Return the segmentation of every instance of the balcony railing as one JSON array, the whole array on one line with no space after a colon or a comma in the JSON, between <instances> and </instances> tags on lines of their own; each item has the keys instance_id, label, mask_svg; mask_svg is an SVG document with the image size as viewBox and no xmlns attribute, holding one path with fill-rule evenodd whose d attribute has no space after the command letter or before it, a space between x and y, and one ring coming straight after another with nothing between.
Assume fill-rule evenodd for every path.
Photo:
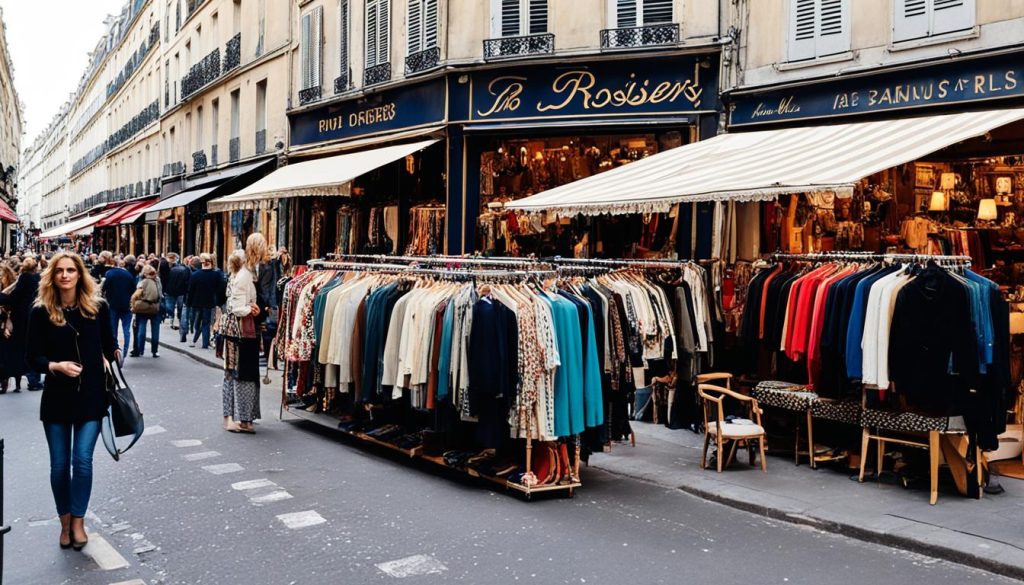
<instances>
[{"instance_id":1,"label":"balcony railing","mask_svg":"<svg viewBox=\"0 0 1024 585\"><path fill-rule=\"evenodd\" d=\"M431 47L431 48L408 55L405 60L405 72L406 76L430 70L438 66L440 61L440 47Z\"/></svg>"},{"instance_id":2,"label":"balcony railing","mask_svg":"<svg viewBox=\"0 0 1024 585\"><path fill-rule=\"evenodd\" d=\"M485 60L524 56L550 54L554 52L554 35L549 33L530 35L505 37L483 40Z\"/></svg>"},{"instance_id":3,"label":"balcony railing","mask_svg":"<svg viewBox=\"0 0 1024 585\"><path fill-rule=\"evenodd\" d=\"M386 82L391 80L392 72L390 63L382 63L375 66L367 68L364 72L364 86L374 85Z\"/></svg>"},{"instance_id":4,"label":"balcony railing","mask_svg":"<svg viewBox=\"0 0 1024 585\"><path fill-rule=\"evenodd\" d=\"M266 150L266 139L267 133L265 129L256 132L255 137L255 148L256 154L263 154Z\"/></svg>"},{"instance_id":5,"label":"balcony railing","mask_svg":"<svg viewBox=\"0 0 1024 585\"><path fill-rule=\"evenodd\" d=\"M75 176L98 160L110 151L124 143L159 117L159 101L154 101L116 131L78 160L72 166L71 175Z\"/></svg>"},{"instance_id":6,"label":"balcony railing","mask_svg":"<svg viewBox=\"0 0 1024 585\"><path fill-rule=\"evenodd\" d=\"M350 87L350 78L351 74L348 70L341 75L334 79L334 91L336 95L348 90Z\"/></svg>"},{"instance_id":7,"label":"balcony railing","mask_svg":"<svg viewBox=\"0 0 1024 585\"><path fill-rule=\"evenodd\" d=\"M134 73L142 63L159 38L159 23L155 23L151 29L148 39L141 44L135 53L131 56L118 75L112 82L107 85L106 94L108 98L119 90L124 84Z\"/></svg>"},{"instance_id":8,"label":"balcony railing","mask_svg":"<svg viewBox=\"0 0 1024 585\"><path fill-rule=\"evenodd\" d=\"M240 158L240 137L235 137L230 139L229 144L229 162L237 162Z\"/></svg>"},{"instance_id":9,"label":"balcony railing","mask_svg":"<svg viewBox=\"0 0 1024 585\"><path fill-rule=\"evenodd\" d=\"M200 172L206 169L208 165L207 157L205 152L202 150L197 151L192 154L193 162L193 172L196 173Z\"/></svg>"},{"instance_id":10,"label":"balcony railing","mask_svg":"<svg viewBox=\"0 0 1024 585\"><path fill-rule=\"evenodd\" d=\"M183 101L197 92L202 88L217 79L221 74L221 64L220 51L219 48L211 52L198 63L191 67L188 74L181 79L181 97Z\"/></svg>"},{"instance_id":11,"label":"balcony railing","mask_svg":"<svg viewBox=\"0 0 1024 585\"><path fill-rule=\"evenodd\" d=\"M214 167L218 165L218 145L214 143L211 147L210 165Z\"/></svg>"},{"instance_id":12,"label":"balcony railing","mask_svg":"<svg viewBox=\"0 0 1024 585\"><path fill-rule=\"evenodd\" d=\"M223 69L225 73L240 65L241 45L241 33L238 33L228 41L226 45L224 58Z\"/></svg>"},{"instance_id":13,"label":"balcony railing","mask_svg":"<svg viewBox=\"0 0 1024 585\"><path fill-rule=\"evenodd\" d=\"M184 174L185 170L185 166L183 162L177 161L179 162L174 162L165 164L163 168L162 177L167 177L178 176Z\"/></svg>"},{"instance_id":14,"label":"balcony railing","mask_svg":"<svg viewBox=\"0 0 1024 585\"><path fill-rule=\"evenodd\" d=\"M317 101L321 98L321 88L320 85L303 89L299 91L299 99L300 105L303 105Z\"/></svg>"},{"instance_id":15,"label":"balcony railing","mask_svg":"<svg viewBox=\"0 0 1024 585\"><path fill-rule=\"evenodd\" d=\"M606 29L600 31L600 45L602 49L642 47L677 44L679 40L679 23L668 23L637 27Z\"/></svg>"},{"instance_id":16,"label":"balcony railing","mask_svg":"<svg viewBox=\"0 0 1024 585\"><path fill-rule=\"evenodd\" d=\"M69 207L68 211L73 215L102 204L126 201L159 193L160 185L159 177L101 191L90 196ZM47 217L64 214L62 212L58 212Z\"/></svg>"}]
</instances>

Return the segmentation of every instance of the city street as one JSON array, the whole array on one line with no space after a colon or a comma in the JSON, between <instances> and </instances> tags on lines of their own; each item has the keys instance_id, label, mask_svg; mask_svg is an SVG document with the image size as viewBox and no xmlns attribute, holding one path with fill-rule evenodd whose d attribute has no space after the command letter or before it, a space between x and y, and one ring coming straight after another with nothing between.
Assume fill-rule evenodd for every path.
<instances>
[{"instance_id":1,"label":"city street","mask_svg":"<svg viewBox=\"0 0 1024 585\"><path fill-rule=\"evenodd\" d=\"M387 583L403 577L410 583L680 583L689 578L727 583L849 583L854 581L924 583L1007 583L1011 580L943 561L786 524L700 500L685 493L585 468L582 487L574 499L527 500L411 466L377 452L368 452L308 423L277 421L277 388L263 387L263 416L254 436L226 433L220 429L220 371L166 349L158 360L147 357L130 360L125 370L146 415L147 435L117 464L98 445L93 496L88 524L92 541L82 554L56 547L58 529L47 479L47 450L37 415L40 393L0 395L0 433L6 440L6 519L14 528L5 540L4 583L20 585L198 584L254 584Z\"/></svg>"}]
</instances>

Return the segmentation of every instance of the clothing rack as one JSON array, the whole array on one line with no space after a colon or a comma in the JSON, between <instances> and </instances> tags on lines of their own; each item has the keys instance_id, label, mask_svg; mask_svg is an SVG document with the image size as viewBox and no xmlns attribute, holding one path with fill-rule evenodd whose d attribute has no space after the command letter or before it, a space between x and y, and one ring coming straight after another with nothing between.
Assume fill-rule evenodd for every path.
<instances>
[{"instance_id":1,"label":"clothing rack","mask_svg":"<svg viewBox=\"0 0 1024 585\"><path fill-rule=\"evenodd\" d=\"M592 259L566 258L559 256L543 259L543 260L557 266L586 266L612 268L660 268L665 269L676 268L688 264L694 264L694 262L689 260L638 259Z\"/></svg>"},{"instance_id":2,"label":"clothing rack","mask_svg":"<svg viewBox=\"0 0 1024 585\"><path fill-rule=\"evenodd\" d=\"M400 262L420 264L443 265L453 264L483 266L505 267L516 266L529 267L542 266L543 264L532 258L492 258L438 255L428 256L396 256L361 254L346 254L333 257L347 260L386 263Z\"/></svg>"},{"instance_id":3,"label":"clothing rack","mask_svg":"<svg viewBox=\"0 0 1024 585\"><path fill-rule=\"evenodd\" d=\"M945 262L964 263L969 266L972 260L970 256L956 255L906 254L894 253L852 252L817 252L819 253L799 254L777 253L771 255L771 259L778 260L828 261L835 260L870 260L916 262L935 261L941 263Z\"/></svg>"},{"instance_id":4,"label":"clothing rack","mask_svg":"<svg viewBox=\"0 0 1024 585\"><path fill-rule=\"evenodd\" d=\"M478 270L456 269L424 268L413 265L364 263L358 262L314 260L306 263L315 270L325 269L344 270L356 270L375 271L385 273L405 274L435 276L448 280L480 280L506 282L512 282L532 277L539 278L556 277L558 273L554 270Z\"/></svg>"}]
</instances>

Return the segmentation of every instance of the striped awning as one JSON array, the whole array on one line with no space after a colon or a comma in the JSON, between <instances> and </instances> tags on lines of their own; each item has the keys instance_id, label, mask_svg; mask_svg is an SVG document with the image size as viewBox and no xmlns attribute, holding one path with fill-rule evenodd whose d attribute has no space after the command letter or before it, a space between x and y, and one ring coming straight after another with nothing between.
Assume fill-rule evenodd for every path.
<instances>
[{"instance_id":1,"label":"striped awning","mask_svg":"<svg viewBox=\"0 0 1024 585\"><path fill-rule=\"evenodd\" d=\"M19 219L15 213L6 202L0 199L0 222L19 223Z\"/></svg>"},{"instance_id":2,"label":"striped awning","mask_svg":"<svg viewBox=\"0 0 1024 585\"><path fill-rule=\"evenodd\" d=\"M51 238L66 235L87 235L92 232L93 226L98 222L109 216L112 211L106 211L96 215L83 217L67 223L45 231L38 236L41 238Z\"/></svg>"},{"instance_id":3,"label":"striped awning","mask_svg":"<svg viewBox=\"0 0 1024 585\"><path fill-rule=\"evenodd\" d=\"M854 184L871 174L924 157L946 147L1024 118L1024 108L868 122L725 134L665 151L638 161L506 204L506 208L532 212L554 212L561 216L636 213L667 212L675 203L723 200L753 201L775 199L779 194L832 191L842 196L852 192Z\"/></svg>"},{"instance_id":4,"label":"striped awning","mask_svg":"<svg viewBox=\"0 0 1024 585\"><path fill-rule=\"evenodd\" d=\"M137 210L144 209L155 203L155 199L151 198L143 201L135 201L127 203L117 208L111 212L104 218L95 224L95 227L106 227L115 226L120 223L126 217L132 214Z\"/></svg>"}]
</instances>

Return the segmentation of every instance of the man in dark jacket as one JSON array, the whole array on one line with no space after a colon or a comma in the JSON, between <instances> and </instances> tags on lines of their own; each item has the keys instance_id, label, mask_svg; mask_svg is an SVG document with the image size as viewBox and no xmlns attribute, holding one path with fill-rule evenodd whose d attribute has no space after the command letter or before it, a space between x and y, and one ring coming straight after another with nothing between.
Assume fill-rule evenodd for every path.
<instances>
[{"instance_id":1,"label":"man in dark jacket","mask_svg":"<svg viewBox=\"0 0 1024 585\"><path fill-rule=\"evenodd\" d=\"M219 274L214 269L212 259L208 253L200 254L201 269L194 273L189 282L186 304L190 307L195 333L189 346L194 348L201 335L203 349L209 349L210 333L214 310L224 293L223 290L225 286Z\"/></svg>"},{"instance_id":2,"label":"man in dark jacket","mask_svg":"<svg viewBox=\"0 0 1024 585\"><path fill-rule=\"evenodd\" d=\"M166 304L166 313L170 317L172 329L179 329L174 324L175 315L177 315L179 326L183 321L183 315L184 297L188 290L188 284L191 273L188 267L177 263L177 256L170 257L171 265L167 279L162 281L163 291ZM181 342L185 341L184 335L187 331L187 325L181 333Z\"/></svg>"},{"instance_id":3,"label":"man in dark jacket","mask_svg":"<svg viewBox=\"0 0 1024 585\"><path fill-rule=\"evenodd\" d=\"M40 375L29 368L26 362L27 335L31 310L38 291L40 276L36 271L37 263L34 258L29 257L22 261L19 277L11 294L0 293L0 304L10 308L13 324L13 330L6 356L0 356L0 373L3 377L2 389L6 391L7 376L15 379L15 392L20 388L20 377L27 374L29 390L42 390Z\"/></svg>"},{"instance_id":4,"label":"man in dark jacket","mask_svg":"<svg viewBox=\"0 0 1024 585\"><path fill-rule=\"evenodd\" d=\"M107 270L114 265L113 258L113 254L109 251L102 251L99 255L96 263L92 268L90 273L94 280L98 282L102 281Z\"/></svg>"},{"instance_id":5,"label":"man in dark jacket","mask_svg":"<svg viewBox=\"0 0 1024 585\"><path fill-rule=\"evenodd\" d=\"M132 317L130 302L131 297L135 290L136 284L135 278L125 268L115 267L107 269L101 288L109 306L115 343L117 343L118 323L123 331L124 343L118 346L122 350L122 354L127 355L131 339L130 334L130 328Z\"/></svg>"}]
</instances>

